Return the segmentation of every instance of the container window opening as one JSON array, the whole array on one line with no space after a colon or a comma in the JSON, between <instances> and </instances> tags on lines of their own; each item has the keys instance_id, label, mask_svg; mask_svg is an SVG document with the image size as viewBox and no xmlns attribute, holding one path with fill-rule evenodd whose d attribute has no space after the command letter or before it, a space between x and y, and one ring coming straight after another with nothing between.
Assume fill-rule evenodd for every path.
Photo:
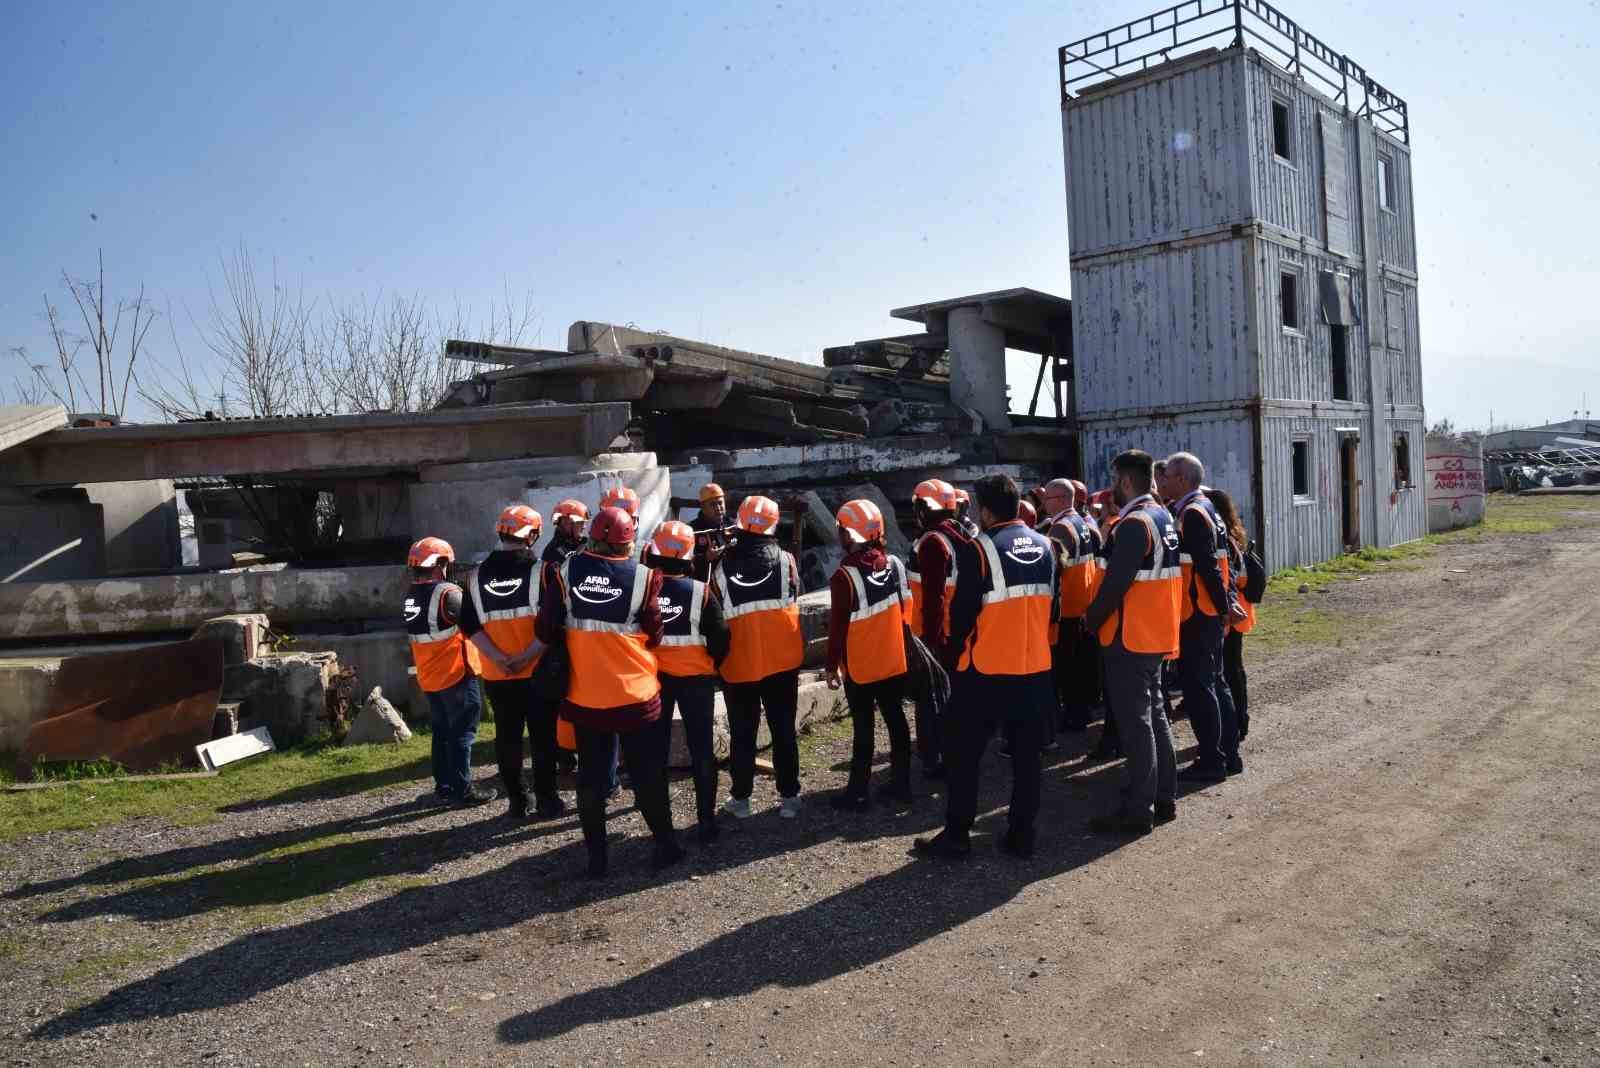
<instances>
[{"instance_id":1,"label":"container window opening","mask_svg":"<svg viewBox=\"0 0 1600 1068\"><path fill-rule=\"evenodd\" d=\"M1342 325L1330 325L1330 356L1333 400L1348 401L1352 399L1349 381L1348 354L1348 328Z\"/></svg>"},{"instance_id":2,"label":"container window opening","mask_svg":"<svg viewBox=\"0 0 1600 1068\"><path fill-rule=\"evenodd\" d=\"M1397 491L1411 488L1412 484L1410 446L1409 435L1405 433L1399 433L1395 435L1394 448L1394 484Z\"/></svg>"},{"instance_id":3,"label":"container window opening","mask_svg":"<svg viewBox=\"0 0 1600 1068\"><path fill-rule=\"evenodd\" d=\"M1311 488L1310 453L1311 446L1308 437L1292 441L1292 490L1295 500L1309 500L1312 496Z\"/></svg>"},{"instance_id":4,"label":"container window opening","mask_svg":"<svg viewBox=\"0 0 1600 1068\"><path fill-rule=\"evenodd\" d=\"M1280 278L1281 325L1286 329L1300 330L1298 290L1298 274L1293 271L1281 271Z\"/></svg>"},{"instance_id":5,"label":"container window opening","mask_svg":"<svg viewBox=\"0 0 1600 1068\"><path fill-rule=\"evenodd\" d=\"M1291 131L1291 108L1287 101L1275 99L1272 104L1273 147L1275 156L1283 161L1293 163Z\"/></svg>"},{"instance_id":6,"label":"container window opening","mask_svg":"<svg viewBox=\"0 0 1600 1068\"><path fill-rule=\"evenodd\" d=\"M1377 170L1378 194L1380 207L1391 212L1395 209L1392 177L1393 163L1390 157L1379 154Z\"/></svg>"}]
</instances>

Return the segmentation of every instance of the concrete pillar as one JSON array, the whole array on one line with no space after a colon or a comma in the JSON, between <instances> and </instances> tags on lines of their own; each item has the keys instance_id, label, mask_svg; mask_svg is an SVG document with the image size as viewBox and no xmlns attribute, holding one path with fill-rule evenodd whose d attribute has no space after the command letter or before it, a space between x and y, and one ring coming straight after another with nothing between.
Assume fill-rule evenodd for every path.
<instances>
[{"instance_id":1,"label":"concrete pillar","mask_svg":"<svg viewBox=\"0 0 1600 1068\"><path fill-rule=\"evenodd\" d=\"M983 418L988 429L1009 429L1011 425L1008 414L1004 332L1002 328L983 319L981 306L974 305L950 309L947 328L951 365L951 398L955 405L975 409Z\"/></svg>"}]
</instances>

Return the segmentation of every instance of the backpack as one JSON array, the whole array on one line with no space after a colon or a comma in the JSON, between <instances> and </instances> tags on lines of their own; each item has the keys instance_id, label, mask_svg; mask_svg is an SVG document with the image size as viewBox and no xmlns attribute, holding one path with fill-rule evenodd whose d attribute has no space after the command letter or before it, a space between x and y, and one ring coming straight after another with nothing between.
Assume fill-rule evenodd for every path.
<instances>
[{"instance_id":1,"label":"backpack","mask_svg":"<svg viewBox=\"0 0 1600 1068\"><path fill-rule=\"evenodd\" d=\"M1266 592L1268 576L1262 558L1253 545L1244 552L1244 560L1246 579L1242 592L1244 599L1255 605L1260 605Z\"/></svg>"}]
</instances>

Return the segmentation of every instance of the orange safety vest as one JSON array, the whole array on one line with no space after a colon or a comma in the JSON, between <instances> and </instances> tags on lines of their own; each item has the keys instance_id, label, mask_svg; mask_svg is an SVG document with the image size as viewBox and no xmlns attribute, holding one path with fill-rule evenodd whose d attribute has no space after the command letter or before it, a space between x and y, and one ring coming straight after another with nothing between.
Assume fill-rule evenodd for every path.
<instances>
[{"instance_id":1,"label":"orange safety vest","mask_svg":"<svg viewBox=\"0 0 1600 1068\"><path fill-rule=\"evenodd\" d=\"M1178 560L1178 532L1169 512L1147 494L1131 502L1120 512L1107 548L1116 537L1146 537L1147 549L1142 564L1120 607L1112 612L1100 628L1099 637L1102 646L1112 647L1120 636L1123 645L1129 652L1168 655L1178 652L1182 573Z\"/></svg>"},{"instance_id":2,"label":"orange safety vest","mask_svg":"<svg viewBox=\"0 0 1600 1068\"><path fill-rule=\"evenodd\" d=\"M845 668L849 678L858 684L865 685L904 674L907 670L904 635L905 615L911 604L906 566L891 554L885 567L870 573L857 566L845 565L840 568L850 582L853 598L846 638Z\"/></svg>"},{"instance_id":3,"label":"orange safety vest","mask_svg":"<svg viewBox=\"0 0 1600 1068\"><path fill-rule=\"evenodd\" d=\"M630 558L605 557L585 550L569 558L559 572L566 613L566 641L571 666L567 700L578 707L601 709L644 703L660 694L656 655L645 646L647 639L638 621L651 571Z\"/></svg>"},{"instance_id":4,"label":"orange safety vest","mask_svg":"<svg viewBox=\"0 0 1600 1068\"><path fill-rule=\"evenodd\" d=\"M923 637L923 579L918 567L919 549L928 538L936 538L944 544L950 559L950 571L946 578L943 597L943 614L945 631L948 635L951 601L957 577L956 557L954 545L946 534L936 530L929 530L920 535L913 544L910 559L910 569L905 572L910 593L910 625L915 636Z\"/></svg>"},{"instance_id":5,"label":"orange safety vest","mask_svg":"<svg viewBox=\"0 0 1600 1068\"><path fill-rule=\"evenodd\" d=\"M402 608L419 687L426 692L439 692L452 688L468 675L482 674L479 653L461 634L458 624L443 622L444 600L449 591L460 589L449 582L422 582L412 584Z\"/></svg>"},{"instance_id":6,"label":"orange safety vest","mask_svg":"<svg viewBox=\"0 0 1600 1068\"><path fill-rule=\"evenodd\" d=\"M1239 634L1250 634L1255 628L1257 620L1256 606L1245 598L1243 592L1248 582L1247 570L1241 565L1233 577L1235 586L1239 593L1238 602L1246 613L1246 618L1241 621L1230 621L1230 627Z\"/></svg>"},{"instance_id":7,"label":"orange safety vest","mask_svg":"<svg viewBox=\"0 0 1600 1068\"><path fill-rule=\"evenodd\" d=\"M1060 620L1079 619L1086 613L1096 589L1099 565L1093 528L1076 512L1068 511L1062 513L1051 520L1050 535L1063 549L1060 585Z\"/></svg>"},{"instance_id":8,"label":"orange safety vest","mask_svg":"<svg viewBox=\"0 0 1600 1068\"><path fill-rule=\"evenodd\" d=\"M1216 543L1214 554L1225 590L1232 582L1228 547L1229 539L1227 528L1209 499L1197 489L1178 504L1177 513L1181 541L1181 525L1184 517L1191 511L1199 511L1214 530ZM1204 615L1214 617L1224 615L1225 611L1214 604L1208 589L1201 585L1195 577L1193 558L1186 552L1180 554L1182 589L1182 620L1186 621L1194 615L1197 608Z\"/></svg>"},{"instance_id":9,"label":"orange safety vest","mask_svg":"<svg viewBox=\"0 0 1600 1068\"><path fill-rule=\"evenodd\" d=\"M958 664L959 671L974 668L982 675L1005 676L1031 675L1050 670L1052 663L1050 633L1058 615L1058 559L1053 542L1016 519L981 532L975 540L981 565L982 605Z\"/></svg>"},{"instance_id":10,"label":"orange safety vest","mask_svg":"<svg viewBox=\"0 0 1600 1068\"><path fill-rule=\"evenodd\" d=\"M730 684L757 682L772 675L798 669L804 658L804 641L800 625L798 567L791 553L780 550L780 566L762 570L758 561L720 559L713 571L713 584L722 603L730 631L730 651L721 666L721 677Z\"/></svg>"},{"instance_id":11,"label":"orange safety vest","mask_svg":"<svg viewBox=\"0 0 1600 1068\"><path fill-rule=\"evenodd\" d=\"M707 585L688 576L669 576L664 576L659 602L663 618L663 636L655 653L661 674L676 677L714 676L716 670L700 627L702 611L709 592Z\"/></svg>"},{"instance_id":12,"label":"orange safety vest","mask_svg":"<svg viewBox=\"0 0 1600 1068\"><path fill-rule=\"evenodd\" d=\"M468 584L467 591L484 632L502 652L514 655L528 648L534 641L538 603L540 563L518 553L494 551L479 565ZM515 675L506 674L492 662L483 663L483 677L490 681L530 678L542 655L542 651L529 665Z\"/></svg>"}]
</instances>

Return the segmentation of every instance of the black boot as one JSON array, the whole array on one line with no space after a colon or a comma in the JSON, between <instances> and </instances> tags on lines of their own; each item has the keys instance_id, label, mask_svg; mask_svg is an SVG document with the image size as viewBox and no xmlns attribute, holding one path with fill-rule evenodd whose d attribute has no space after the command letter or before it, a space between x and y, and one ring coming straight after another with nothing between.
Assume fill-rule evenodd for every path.
<instances>
[{"instance_id":1,"label":"black boot","mask_svg":"<svg viewBox=\"0 0 1600 1068\"><path fill-rule=\"evenodd\" d=\"M600 877L606 874L608 864L606 830L605 787L580 789L578 793L578 813L589 858L588 872L591 877Z\"/></svg>"},{"instance_id":2,"label":"black boot","mask_svg":"<svg viewBox=\"0 0 1600 1068\"><path fill-rule=\"evenodd\" d=\"M715 828L717 774L716 765L712 759L698 759L693 762L693 773L695 788L697 821L703 828L708 822ZM706 840L702 829L702 842Z\"/></svg>"},{"instance_id":3,"label":"black boot","mask_svg":"<svg viewBox=\"0 0 1600 1068\"><path fill-rule=\"evenodd\" d=\"M660 871L677 863L683 859L684 853L682 847L678 844L675 835L659 839L656 842L652 859L652 866L654 870Z\"/></svg>"}]
</instances>

